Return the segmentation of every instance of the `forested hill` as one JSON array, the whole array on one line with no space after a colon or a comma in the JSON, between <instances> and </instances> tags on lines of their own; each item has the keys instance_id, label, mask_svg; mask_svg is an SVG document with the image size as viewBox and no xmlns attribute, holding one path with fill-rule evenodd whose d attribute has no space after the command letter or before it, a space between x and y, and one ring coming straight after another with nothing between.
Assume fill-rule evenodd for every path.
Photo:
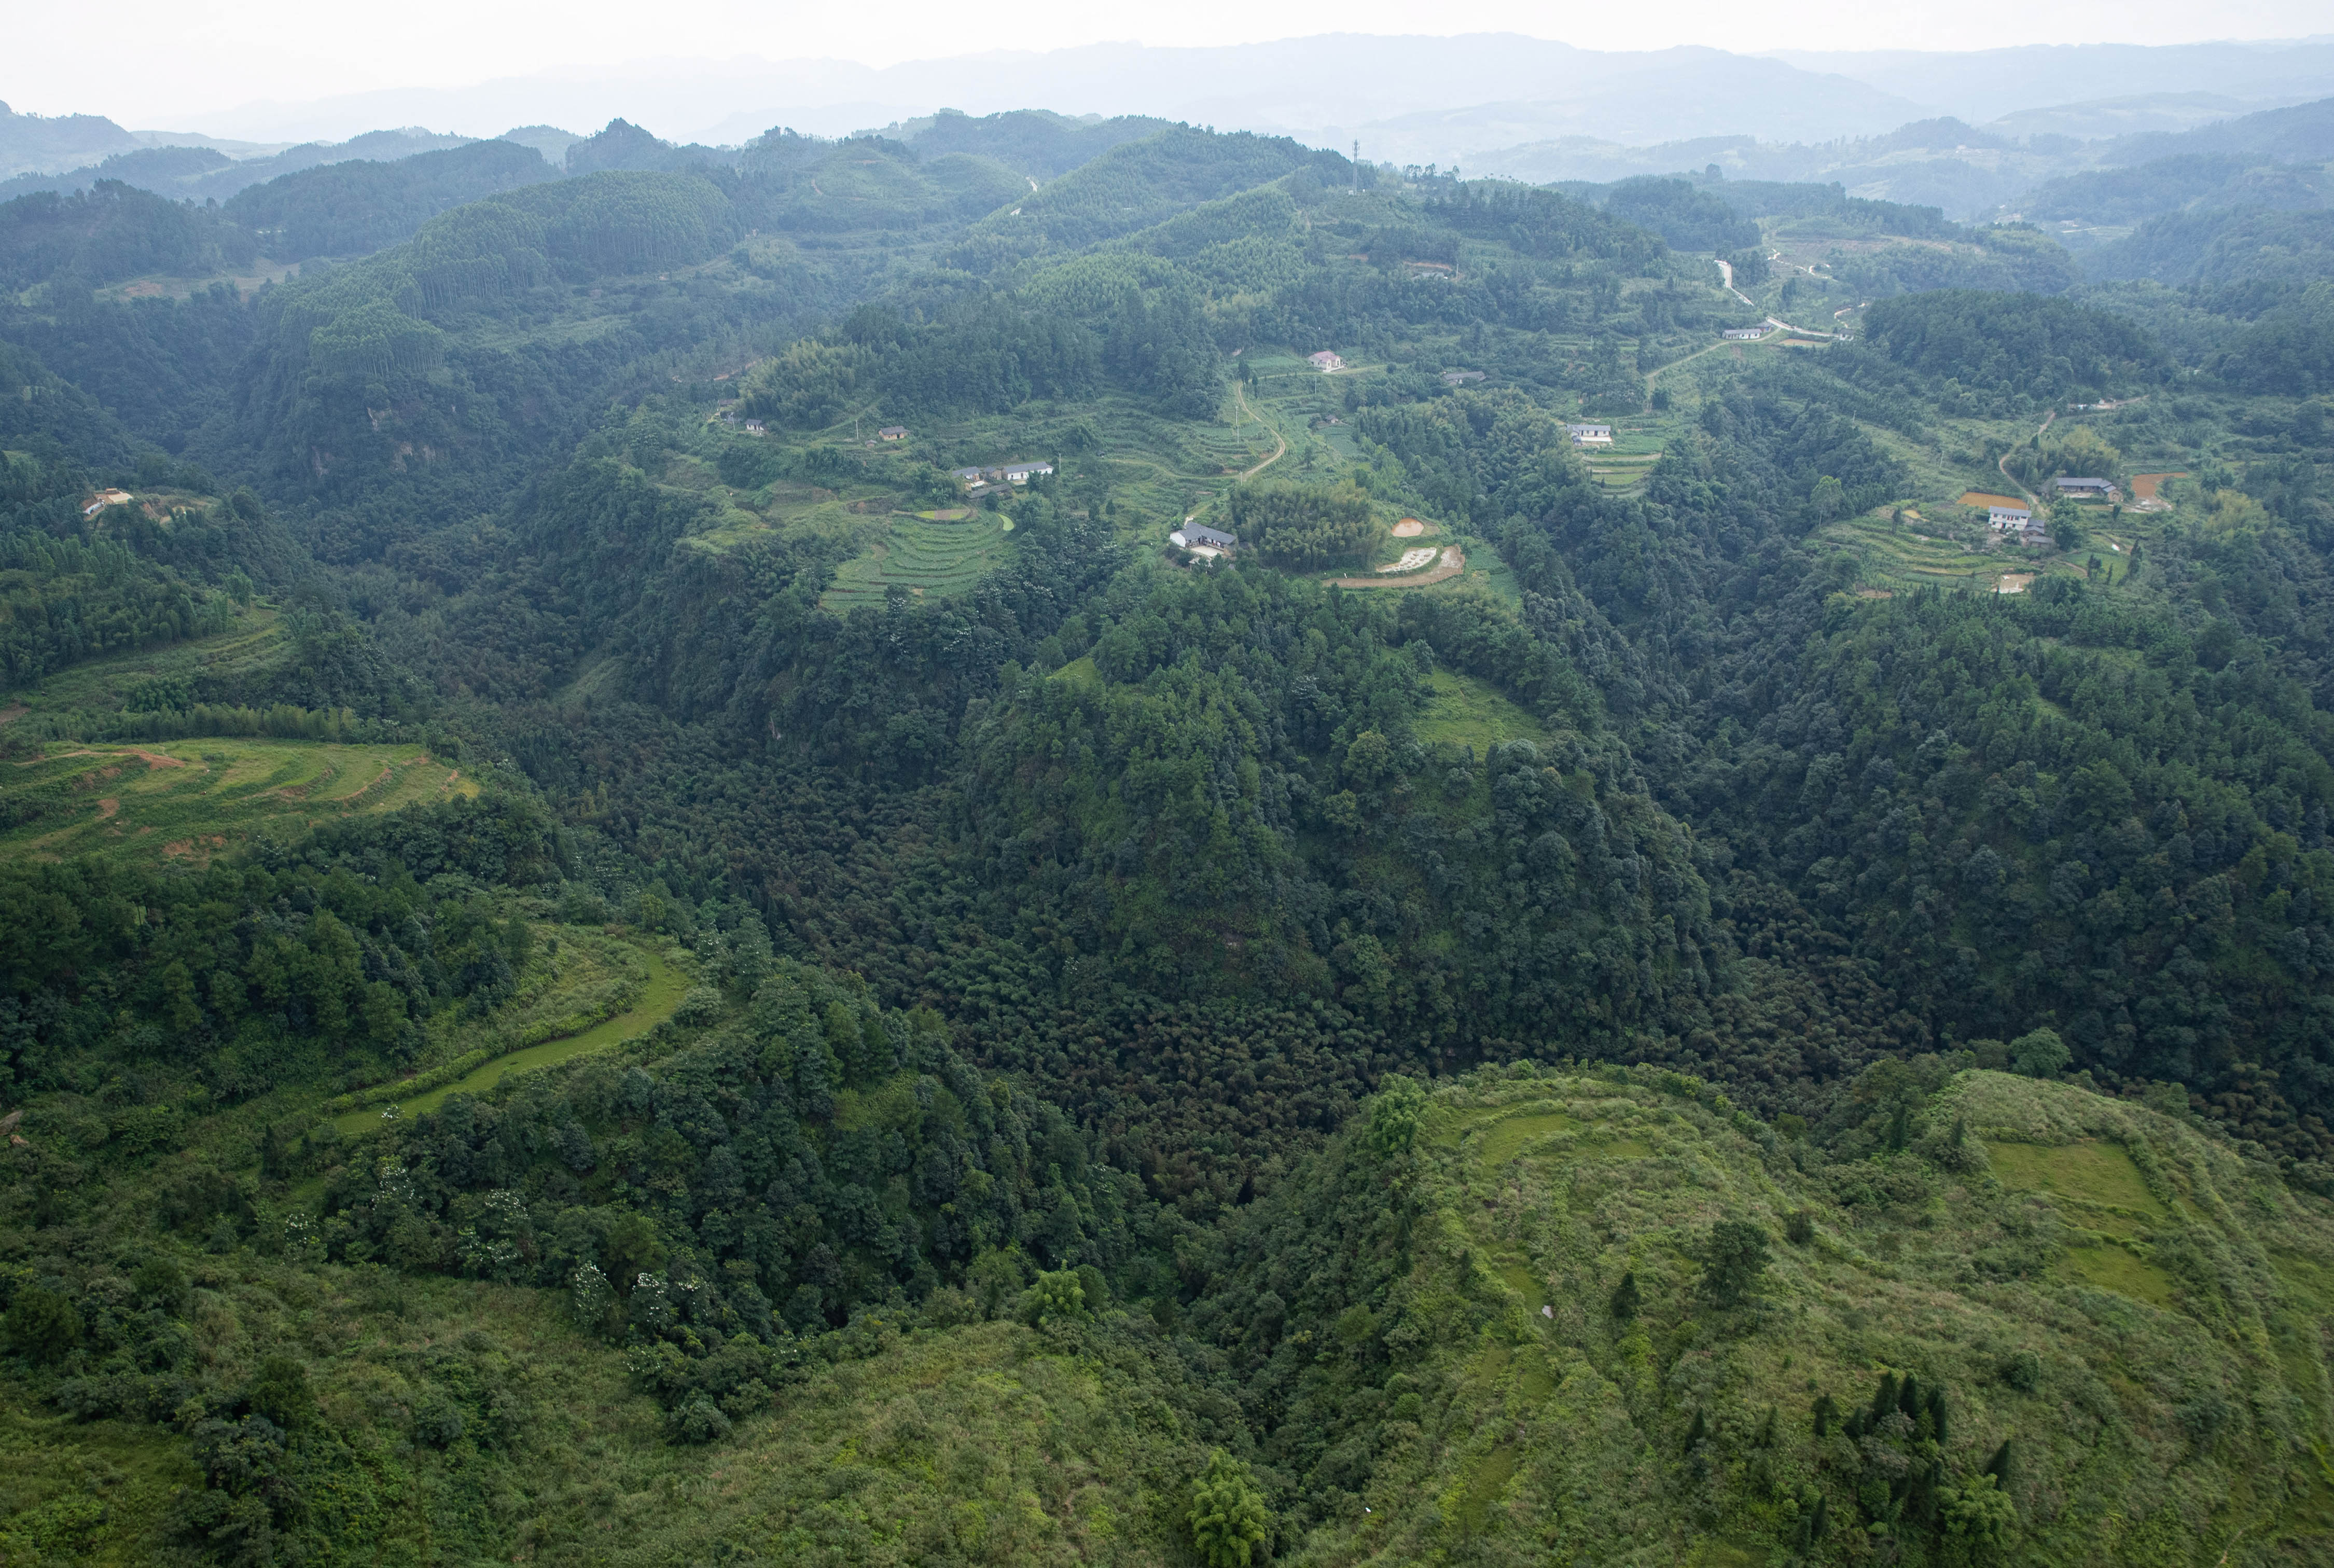
<instances>
[{"instance_id":1,"label":"forested hill","mask_svg":"<svg viewBox=\"0 0 2334 1568\"><path fill-rule=\"evenodd\" d=\"M2333 314L2302 212L2150 218L2107 283L2040 228L1713 175L1555 189L1365 167L1279 138L1018 113L706 150L612 125L298 169L208 208L112 181L0 211L0 1556L36 1561L1129 1562L2319 1563L2334 1551L2328 1226L2334 1222Z\"/></svg>"}]
</instances>

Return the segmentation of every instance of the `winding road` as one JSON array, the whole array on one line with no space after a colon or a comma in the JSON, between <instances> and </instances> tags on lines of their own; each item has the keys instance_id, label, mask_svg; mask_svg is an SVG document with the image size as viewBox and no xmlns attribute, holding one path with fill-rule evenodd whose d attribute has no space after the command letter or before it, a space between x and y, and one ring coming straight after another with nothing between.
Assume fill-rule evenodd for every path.
<instances>
[{"instance_id":1,"label":"winding road","mask_svg":"<svg viewBox=\"0 0 2334 1568\"><path fill-rule=\"evenodd\" d=\"M1722 257L1714 258L1715 264L1722 273L1723 286L1745 304L1755 306L1755 303L1746 295L1735 287L1733 281L1733 271L1731 262Z\"/></svg>"}]
</instances>

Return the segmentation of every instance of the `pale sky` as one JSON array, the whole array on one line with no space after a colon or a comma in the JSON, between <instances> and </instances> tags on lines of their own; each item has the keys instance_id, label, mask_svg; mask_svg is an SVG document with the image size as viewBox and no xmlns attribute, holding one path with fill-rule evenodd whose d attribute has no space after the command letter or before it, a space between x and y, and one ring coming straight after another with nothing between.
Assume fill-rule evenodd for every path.
<instances>
[{"instance_id":1,"label":"pale sky","mask_svg":"<svg viewBox=\"0 0 2334 1568\"><path fill-rule=\"evenodd\" d=\"M541 72L605 71L641 58L840 58L877 66L1003 48L1040 50L1110 41L1179 45L1248 43L1335 31L1388 34L1514 32L1596 49L1644 49L1694 43L1749 53L1784 49L1982 49L2014 44L2112 42L2143 44L2300 37L2328 30L2326 0L1981 0L1910 7L1852 0L1808 0L1788 6L1679 0L1657 5L1553 5L1524 0L1480 0L1463 8L1423 8L1413 0L1351 0L1332 9L1274 0L1192 0L1148 9L1046 0L976 4L903 0L880 5L707 0L646 5L629 0L404 0L393 5L323 5L284 0L108 0L105 5L0 0L0 97L22 113L101 112L130 128L202 129L205 118L256 100L298 102L387 87L449 87Z\"/></svg>"}]
</instances>

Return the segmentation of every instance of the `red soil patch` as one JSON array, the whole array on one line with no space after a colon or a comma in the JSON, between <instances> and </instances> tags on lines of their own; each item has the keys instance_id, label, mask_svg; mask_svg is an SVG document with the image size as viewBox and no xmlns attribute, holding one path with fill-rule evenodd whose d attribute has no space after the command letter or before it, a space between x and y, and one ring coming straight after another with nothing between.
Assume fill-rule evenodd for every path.
<instances>
[{"instance_id":1,"label":"red soil patch","mask_svg":"<svg viewBox=\"0 0 2334 1568\"><path fill-rule=\"evenodd\" d=\"M2133 479L2133 495L2136 499L2151 500L2159 498L2160 487L2164 481L2172 479L2189 477L2185 472L2168 472L2135 475Z\"/></svg>"}]
</instances>

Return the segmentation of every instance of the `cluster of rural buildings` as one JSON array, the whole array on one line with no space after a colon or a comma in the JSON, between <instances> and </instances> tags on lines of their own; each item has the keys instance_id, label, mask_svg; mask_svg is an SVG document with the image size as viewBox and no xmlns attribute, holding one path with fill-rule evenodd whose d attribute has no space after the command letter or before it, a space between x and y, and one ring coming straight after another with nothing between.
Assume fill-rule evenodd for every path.
<instances>
[{"instance_id":1,"label":"cluster of rural buildings","mask_svg":"<svg viewBox=\"0 0 2334 1568\"><path fill-rule=\"evenodd\" d=\"M2047 542L2048 529L2046 523L2033 516L2030 508L2003 504L1989 505L1989 526L1995 531L2021 543L2038 544Z\"/></svg>"},{"instance_id":2,"label":"cluster of rural buildings","mask_svg":"<svg viewBox=\"0 0 2334 1568\"><path fill-rule=\"evenodd\" d=\"M2031 508L2005 502L1992 503L1987 507L1990 528L2020 543L2040 544L2049 540L2048 523L2033 515ZM2120 503L2122 490L2108 479L2097 477L2061 477L2051 481L2054 493L2060 498Z\"/></svg>"},{"instance_id":3,"label":"cluster of rural buildings","mask_svg":"<svg viewBox=\"0 0 2334 1568\"><path fill-rule=\"evenodd\" d=\"M979 491L997 482L1018 487L1027 485L1032 478L1053 474L1056 469L1050 462L1025 461L992 467L967 467L950 470L952 477L964 483L968 490Z\"/></svg>"}]
</instances>

